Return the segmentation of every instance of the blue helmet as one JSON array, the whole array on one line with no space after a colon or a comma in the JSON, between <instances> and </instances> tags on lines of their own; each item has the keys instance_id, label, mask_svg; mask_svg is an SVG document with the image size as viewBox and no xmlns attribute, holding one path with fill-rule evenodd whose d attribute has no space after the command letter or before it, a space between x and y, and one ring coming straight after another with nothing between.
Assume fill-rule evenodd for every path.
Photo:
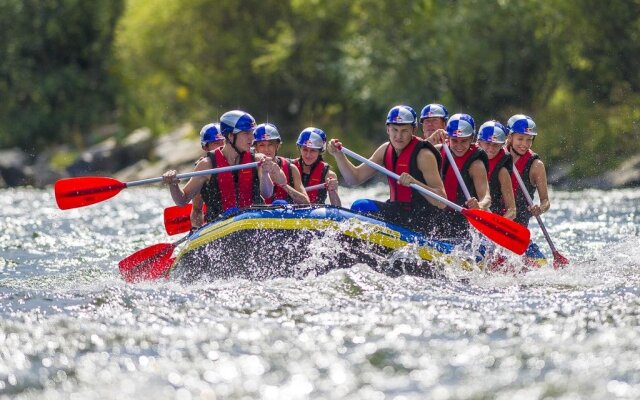
<instances>
[{"instance_id":1,"label":"blue helmet","mask_svg":"<svg viewBox=\"0 0 640 400\"><path fill-rule=\"evenodd\" d=\"M517 114L508 119L508 127L509 133L514 133L525 134L533 136L537 136L537 130L536 125L532 118L526 115L522 114Z\"/></svg>"},{"instance_id":2,"label":"blue helmet","mask_svg":"<svg viewBox=\"0 0 640 400\"><path fill-rule=\"evenodd\" d=\"M254 131L256 124L255 119L249 114L243 111L237 110L233 110L223 114L220 119L220 127L222 135L226 136L232 133L237 133L245 131Z\"/></svg>"},{"instance_id":3,"label":"blue helmet","mask_svg":"<svg viewBox=\"0 0 640 400\"><path fill-rule=\"evenodd\" d=\"M318 128L312 128L316 130L314 131L319 134L326 146L327 139L326 135L324 131Z\"/></svg>"},{"instance_id":4,"label":"blue helmet","mask_svg":"<svg viewBox=\"0 0 640 400\"><path fill-rule=\"evenodd\" d=\"M281 137L278 131L276 126L270 123L265 123L258 125L255 129L253 133L254 138L253 143L264 141L277 140L281 143L282 141Z\"/></svg>"},{"instance_id":5,"label":"blue helmet","mask_svg":"<svg viewBox=\"0 0 640 400\"><path fill-rule=\"evenodd\" d=\"M494 120L489 121L481 125L478 131L478 139L491 143L503 144L506 140L507 128L499 122Z\"/></svg>"},{"instance_id":6,"label":"blue helmet","mask_svg":"<svg viewBox=\"0 0 640 400\"><path fill-rule=\"evenodd\" d=\"M386 124L400 125L409 124L415 126L417 125L417 115L413 108L409 106L405 105L399 105L390 109L387 116Z\"/></svg>"},{"instance_id":7,"label":"blue helmet","mask_svg":"<svg viewBox=\"0 0 640 400\"><path fill-rule=\"evenodd\" d=\"M462 113L458 113L460 114L455 114L449 118L446 128L449 137L472 137L475 133L475 124L473 119L470 115Z\"/></svg>"},{"instance_id":8,"label":"blue helmet","mask_svg":"<svg viewBox=\"0 0 640 400\"><path fill-rule=\"evenodd\" d=\"M442 118L446 120L449 115L447 108L443 105L435 103L427 105L422 109L420 117L420 123L425 119L430 118Z\"/></svg>"},{"instance_id":9,"label":"blue helmet","mask_svg":"<svg viewBox=\"0 0 640 400\"><path fill-rule=\"evenodd\" d=\"M324 151L326 143L326 134L320 129L313 127L308 127L303 130L300 134L298 138L296 143L298 147L305 147L313 149L317 149L321 151Z\"/></svg>"},{"instance_id":10,"label":"blue helmet","mask_svg":"<svg viewBox=\"0 0 640 400\"><path fill-rule=\"evenodd\" d=\"M204 126L203 127L200 132L200 138L201 146L205 146L209 143L224 140L224 136L220 132L220 127L218 123L211 123Z\"/></svg>"}]
</instances>

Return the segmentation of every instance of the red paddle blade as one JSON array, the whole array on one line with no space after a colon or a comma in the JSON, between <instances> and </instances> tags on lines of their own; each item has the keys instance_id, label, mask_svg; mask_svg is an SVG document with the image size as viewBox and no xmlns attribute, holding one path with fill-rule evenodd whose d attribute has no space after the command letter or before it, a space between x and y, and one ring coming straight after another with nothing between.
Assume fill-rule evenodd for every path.
<instances>
[{"instance_id":1,"label":"red paddle blade","mask_svg":"<svg viewBox=\"0 0 640 400\"><path fill-rule=\"evenodd\" d=\"M121 182L115 179L106 177L78 177L74 178L61 179L55 182L54 187L55 196L58 207L63 210L81 207L97 203L108 199L119 193L122 189L126 187L126 183Z\"/></svg>"},{"instance_id":2,"label":"red paddle blade","mask_svg":"<svg viewBox=\"0 0 640 400\"><path fill-rule=\"evenodd\" d=\"M469 223L494 242L510 250L519 255L523 254L526 250L530 241L530 231L525 227L513 221L496 214L484 210L476 209L464 209L460 212L468 219Z\"/></svg>"},{"instance_id":3,"label":"red paddle blade","mask_svg":"<svg viewBox=\"0 0 640 400\"><path fill-rule=\"evenodd\" d=\"M150 267L142 279L147 280L157 280L162 278L167 279L169 278L169 271L175 260L175 257L163 257L156 262Z\"/></svg>"},{"instance_id":4,"label":"red paddle blade","mask_svg":"<svg viewBox=\"0 0 640 400\"><path fill-rule=\"evenodd\" d=\"M164 208L164 224L166 232L170 235L174 235L180 233L188 232L192 226L190 218L192 208L192 204L190 203L185 206L175 206Z\"/></svg>"},{"instance_id":5,"label":"red paddle blade","mask_svg":"<svg viewBox=\"0 0 640 400\"><path fill-rule=\"evenodd\" d=\"M185 206L174 206L165 208L164 213L164 224L166 232L171 235L188 232L192 227L191 218L192 204L190 203ZM203 214L205 214L207 209L206 205L203 205Z\"/></svg>"},{"instance_id":6,"label":"red paddle blade","mask_svg":"<svg viewBox=\"0 0 640 400\"><path fill-rule=\"evenodd\" d=\"M138 251L122 260L118 263L120 272L126 282L133 283L145 280L154 280L162 276L166 273L173 262L172 253L176 246L175 244L165 243L159 243Z\"/></svg>"},{"instance_id":7,"label":"red paddle blade","mask_svg":"<svg viewBox=\"0 0 640 400\"><path fill-rule=\"evenodd\" d=\"M553 252L554 260L553 265L554 269L559 269L569 264L569 260L565 257L562 255L556 250L557 251Z\"/></svg>"}]
</instances>

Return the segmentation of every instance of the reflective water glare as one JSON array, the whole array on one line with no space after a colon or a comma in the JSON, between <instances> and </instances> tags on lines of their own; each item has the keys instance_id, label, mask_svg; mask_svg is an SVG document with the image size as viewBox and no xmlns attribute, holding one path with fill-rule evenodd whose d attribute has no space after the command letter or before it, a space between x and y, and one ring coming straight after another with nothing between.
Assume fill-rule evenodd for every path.
<instances>
[{"instance_id":1,"label":"reflective water glare","mask_svg":"<svg viewBox=\"0 0 640 400\"><path fill-rule=\"evenodd\" d=\"M0 190L0 399L120 399L124 398L231 399L257 398L272 399L338 398L361 399L447 399L640 398L640 240L640 190L552 192L553 209L543 217L559 251L573 262L567 269L556 271L548 267L522 275L452 270L450 280L429 280L412 277L389 278L361 265L302 280L285 279L257 282L234 280L183 286L171 282L125 285L117 271L117 260L154 243L170 241L162 228L162 209L170 204L169 194L159 189L127 189L114 198L94 206L59 212L51 191ZM383 187L342 191L348 205L358 197L385 197ZM548 247L535 223L531 234L548 255Z\"/></svg>"}]
</instances>

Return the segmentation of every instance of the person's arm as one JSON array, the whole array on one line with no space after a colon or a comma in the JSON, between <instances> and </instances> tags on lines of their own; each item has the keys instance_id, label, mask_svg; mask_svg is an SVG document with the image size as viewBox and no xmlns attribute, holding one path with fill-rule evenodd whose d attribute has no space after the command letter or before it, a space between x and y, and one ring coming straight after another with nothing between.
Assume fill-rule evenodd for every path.
<instances>
[{"instance_id":1,"label":"person's arm","mask_svg":"<svg viewBox=\"0 0 640 400\"><path fill-rule=\"evenodd\" d=\"M481 160L476 160L470 165L469 172L477 195L477 199L473 197L466 202L467 208L479 208L485 210L489 210L491 203L490 193L488 189L488 181L487 172L484 164Z\"/></svg>"},{"instance_id":2,"label":"person's arm","mask_svg":"<svg viewBox=\"0 0 640 400\"><path fill-rule=\"evenodd\" d=\"M410 183L414 183L446 199L446 194L442 180L439 171L435 155L431 151L424 149L418 153L417 160L417 165L422 174L426 184L417 180L407 173L402 173L399 183L408 187ZM446 205L422 193L419 193L431 204L442 209L446 207Z\"/></svg>"},{"instance_id":3,"label":"person's arm","mask_svg":"<svg viewBox=\"0 0 640 400\"><path fill-rule=\"evenodd\" d=\"M197 228L201 227L204 223L203 208L203 201L202 197L200 193L199 193L194 196L192 203L192 208L191 212L190 217L191 224L193 228Z\"/></svg>"},{"instance_id":4,"label":"person's arm","mask_svg":"<svg viewBox=\"0 0 640 400\"><path fill-rule=\"evenodd\" d=\"M546 169L542 161L536 158L532 164L529 175L530 181L537 189L540 200L540 205L535 204L529 208L533 215L537 216L549 210L550 206L550 202L548 192Z\"/></svg>"},{"instance_id":5,"label":"person's arm","mask_svg":"<svg viewBox=\"0 0 640 400\"><path fill-rule=\"evenodd\" d=\"M334 206L341 207L341 201L340 197L338 193L338 189L339 185L337 176L334 171L329 170L326 177L326 186L330 203L330 204Z\"/></svg>"},{"instance_id":6,"label":"person's arm","mask_svg":"<svg viewBox=\"0 0 640 400\"><path fill-rule=\"evenodd\" d=\"M279 169L283 179L278 180L274 180L279 187L283 188L291 198L296 204L310 204L309 198L302 184L301 176L299 170L294 166L290 167L293 183L293 187L286 182L286 177L283 171Z\"/></svg>"},{"instance_id":7,"label":"person's arm","mask_svg":"<svg viewBox=\"0 0 640 400\"><path fill-rule=\"evenodd\" d=\"M425 139L427 141L434 145L442 145L446 140L448 136L446 131L443 129L437 129L437 130L433 132L430 136Z\"/></svg>"},{"instance_id":8,"label":"person's arm","mask_svg":"<svg viewBox=\"0 0 640 400\"><path fill-rule=\"evenodd\" d=\"M180 188L178 183L179 181L176 177L177 174L175 170L169 170L163 174L163 182L169 185L170 192L173 200L176 205L181 206L187 205L195 195L200 192L201 188L207 181L211 175L194 176L190 178L184 188ZM207 170L212 168L212 163L208 157L200 160L193 171Z\"/></svg>"},{"instance_id":9,"label":"person's arm","mask_svg":"<svg viewBox=\"0 0 640 400\"><path fill-rule=\"evenodd\" d=\"M516 215L516 209L515 200L511 178L509 172L506 168L502 167L498 174L498 179L500 186L502 197L505 205L506 211L504 215L505 218L513 220Z\"/></svg>"},{"instance_id":10,"label":"person's arm","mask_svg":"<svg viewBox=\"0 0 640 400\"><path fill-rule=\"evenodd\" d=\"M361 184L372 178L376 172L374 169L365 164L361 164L356 167L348 160L347 156L338 149L337 145L338 141L336 139L332 139L327 145L327 151L335 157L337 165L347 185L352 186L356 186ZM384 149L386 148L386 144L384 144L379 147L369 159L375 163L383 166Z\"/></svg>"},{"instance_id":11,"label":"person's arm","mask_svg":"<svg viewBox=\"0 0 640 400\"><path fill-rule=\"evenodd\" d=\"M263 161L258 168L258 175L260 186L260 192L261 196L265 199L269 198L273 195L274 189L274 184L272 180L270 171L275 168L279 169L276 163L269 158L261 158L262 154L256 152L256 160Z\"/></svg>"}]
</instances>

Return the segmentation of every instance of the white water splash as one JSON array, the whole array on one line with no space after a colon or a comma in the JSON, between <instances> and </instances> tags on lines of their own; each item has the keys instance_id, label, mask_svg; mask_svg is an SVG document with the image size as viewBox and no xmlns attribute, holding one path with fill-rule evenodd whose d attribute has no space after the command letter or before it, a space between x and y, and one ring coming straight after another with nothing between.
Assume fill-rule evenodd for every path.
<instances>
[{"instance_id":1,"label":"white water splash","mask_svg":"<svg viewBox=\"0 0 640 400\"><path fill-rule=\"evenodd\" d=\"M388 277L360 264L319 276L258 282L236 279L181 285L171 281L127 285L118 277L117 261L137 250L158 242L172 241L163 232L160 210L171 204L167 192L154 189L128 190L106 203L67 212L57 211L50 192L23 189L0 192L0 207L7 212L0 219L0 399L233 398L403 398L407 399L512 398L613 398L632 399L640 397L640 364L636 349L640 337L639 242L638 238L640 191L552 192L552 209L542 216L559 251L572 261L568 267L555 271L549 266L522 274L508 275L451 268L445 279L424 279L410 276ZM346 205L360 197L382 198L386 193L383 185L356 191L340 189ZM310 262L323 262L326 250L340 244L328 238L318 243ZM532 234L544 253L550 254L536 224L531 225ZM405 249L403 256L410 256L415 249Z\"/></svg>"}]
</instances>

